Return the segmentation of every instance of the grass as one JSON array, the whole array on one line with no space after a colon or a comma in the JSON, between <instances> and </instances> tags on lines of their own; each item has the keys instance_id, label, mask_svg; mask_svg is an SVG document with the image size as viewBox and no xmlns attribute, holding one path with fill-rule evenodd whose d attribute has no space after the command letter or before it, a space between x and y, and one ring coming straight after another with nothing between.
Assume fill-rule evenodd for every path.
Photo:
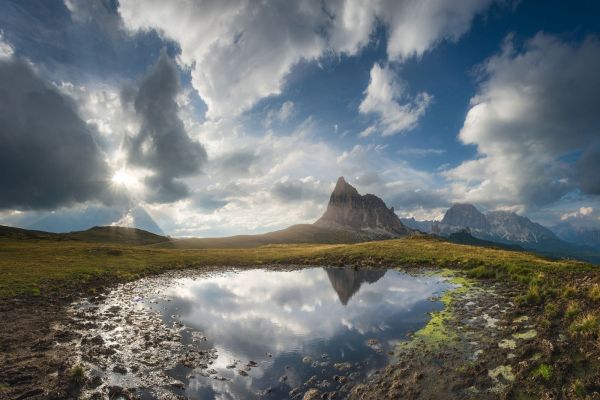
<instances>
[{"instance_id":1,"label":"grass","mask_svg":"<svg viewBox=\"0 0 600 400\"><path fill-rule=\"evenodd\" d=\"M553 374L553 370L551 366L547 364L543 363L544 364L540 364L537 368L533 370L532 375L534 377L538 377L545 381L549 381L552 377Z\"/></svg>"},{"instance_id":2,"label":"grass","mask_svg":"<svg viewBox=\"0 0 600 400\"><path fill-rule=\"evenodd\" d=\"M600 318L595 312L591 312L582 316L576 320L570 325L569 329L572 333L591 334L595 334L600 333Z\"/></svg>"},{"instance_id":3,"label":"grass","mask_svg":"<svg viewBox=\"0 0 600 400\"><path fill-rule=\"evenodd\" d=\"M269 245L251 248L190 250L116 244L108 244L63 240L22 240L7 238L0 238L0 298L57 293L72 285L77 286L96 281L129 280L170 269L209 265L239 266L284 263L307 263L327 265L342 265L431 266L446 267L463 270L471 277L503 279L529 284L538 278L539 273L567 271L573 273L589 271L594 268L586 263L569 260L552 260L524 252L517 252L449 243L432 237L419 236L410 238L353 244L301 244ZM528 298L537 301L536 296L544 297L546 293L537 282L537 290L530 285L532 292Z\"/></svg>"},{"instance_id":4,"label":"grass","mask_svg":"<svg viewBox=\"0 0 600 400\"><path fill-rule=\"evenodd\" d=\"M80 365L75 365L69 372L69 380L71 384L77 387L78 387L82 386L85 381L86 377L86 375L84 367Z\"/></svg>"},{"instance_id":5,"label":"grass","mask_svg":"<svg viewBox=\"0 0 600 400\"><path fill-rule=\"evenodd\" d=\"M587 293L587 297L591 300L595 302L596 302L600 301L600 284L593 284L589 289Z\"/></svg>"}]
</instances>

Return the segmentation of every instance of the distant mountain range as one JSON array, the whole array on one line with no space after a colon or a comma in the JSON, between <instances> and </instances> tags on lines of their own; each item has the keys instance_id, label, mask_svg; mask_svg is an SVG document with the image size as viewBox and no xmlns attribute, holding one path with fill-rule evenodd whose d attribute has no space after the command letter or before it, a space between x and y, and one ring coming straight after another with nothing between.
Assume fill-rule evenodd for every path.
<instances>
[{"instance_id":1,"label":"distant mountain range","mask_svg":"<svg viewBox=\"0 0 600 400\"><path fill-rule=\"evenodd\" d=\"M555 257L572 257L600 263L600 255L597 248L592 247L595 238L594 233L590 233L588 242L565 240L568 235L573 239L580 239L574 231L565 229L561 238L554 231L515 213L504 211L481 212L474 206L470 204L455 204L445 212L442 221L417 221L413 218L401 220L405 225L414 229L444 237L448 237L466 229L471 236L480 240L518 247Z\"/></svg>"}]
</instances>

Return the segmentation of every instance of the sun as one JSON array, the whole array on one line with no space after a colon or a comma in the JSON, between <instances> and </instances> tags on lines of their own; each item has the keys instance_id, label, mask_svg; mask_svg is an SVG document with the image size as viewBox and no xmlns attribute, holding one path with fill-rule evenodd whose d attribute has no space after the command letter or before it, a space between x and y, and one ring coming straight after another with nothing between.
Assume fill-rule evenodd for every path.
<instances>
[{"instance_id":1,"label":"sun","mask_svg":"<svg viewBox=\"0 0 600 400\"><path fill-rule=\"evenodd\" d=\"M128 171L124 168L121 168L114 173L111 179L112 182L116 185L122 186L129 189L137 185L137 179L132 173Z\"/></svg>"}]
</instances>

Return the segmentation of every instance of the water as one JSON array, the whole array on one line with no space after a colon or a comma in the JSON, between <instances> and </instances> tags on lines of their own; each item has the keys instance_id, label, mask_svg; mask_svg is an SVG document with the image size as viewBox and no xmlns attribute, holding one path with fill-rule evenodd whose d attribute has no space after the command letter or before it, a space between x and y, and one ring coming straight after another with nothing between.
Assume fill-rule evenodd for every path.
<instances>
[{"instance_id":1,"label":"water","mask_svg":"<svg viewBox=\"0 0 600 400\"><path fill-rule=\"evenodd\" d=\"M389 362L396 344L407 339L407 335L423 327L429 319L428 312L442 309L442 303L430 300L452 286L440 276L414 276L392 270L387 271L328 268L312 268L303 270L283 271L252 270L220 274L203 278L180 278L172 280L161 292L170 299L149 306L159 312L167 326L179 321L187 327L183 334L183 342L192 343L192 331L207 338L199 345L206 349L214 347L218 355L209 373L184 367L180 363L167 374L185 383L185 387L172 391L194 399L209 399L290 398L289 392L293 390L301 396L309 387L317 387L321 392L346 391Z\"/></svg>"}]
</instances>

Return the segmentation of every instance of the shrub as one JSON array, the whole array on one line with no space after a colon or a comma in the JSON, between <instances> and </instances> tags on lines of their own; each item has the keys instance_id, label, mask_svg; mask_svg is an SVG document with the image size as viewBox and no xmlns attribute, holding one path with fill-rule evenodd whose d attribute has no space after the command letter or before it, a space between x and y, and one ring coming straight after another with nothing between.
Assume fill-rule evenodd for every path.
<instances>
[{"instance_id":1,"label":"shrub","mask_svg":"<svg viewBox=\"0 0 600 400\"><path fill-rule=\"evenodd\" d=\"M582 397L586 395L586 390L584 384L578 379L572 383L571 387L575 395L579 396L577 397Z\"/></svg>"},{"instance_id":2,"label":"shrub","mask_svg":"<svg viewBox=\"0 0 600 400\"><path fill-rule=\"evenodd\" d=\"M547 303L545 307L544 312L547 317L551 319L557 316L558 314L558 310L557 306L553 303Z\"/></svg>"}]
</instances>

